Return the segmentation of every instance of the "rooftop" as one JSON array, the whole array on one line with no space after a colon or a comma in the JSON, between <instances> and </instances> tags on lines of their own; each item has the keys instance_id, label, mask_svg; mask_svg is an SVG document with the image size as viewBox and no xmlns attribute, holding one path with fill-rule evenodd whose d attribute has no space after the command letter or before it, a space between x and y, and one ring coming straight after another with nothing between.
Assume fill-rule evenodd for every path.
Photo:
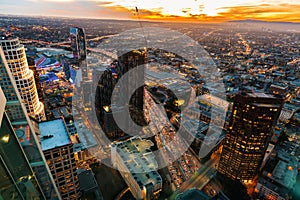
<instances>
[{"instance_id":1,"label":"rooftop","mask_svg":"<svg viewBox=\"0 0 300 200\"><path fill-rule=\"evenodd\" d=\"M214 96L210 94L206 94L199 96L199 98L200 102L202 100L207 102L211 104L215 107L222 107L222 108L227 110L228 106L229 106L229 102L225 100L218 97Z\"/></svg>"},{"instance_id":2,"label":"rooftop","mask_svg":"<svg viewBox=\"0 0 300 200\"><path fill-rule=\"evenodd\" d=\"M116 150L126 166L134 178L141 188L146 185L151 183L155 184L158 183L162 183L161 177L156 170L158 165L155 159L154 155L150 149L150 147L154 145L150 140L145 140L138 137L133 137L128 140L116 143L112 145L112 148L116 148Z\"/></svg>"},{"instance_id":3,"label":"rooftop","mask_svg":"<svg viewBox=\"0 0 300 200\"><path fill-rule=\"evenodd\" d=\"M81 192L82 191L87 192L95 190L98 190L98 185L93 173L91 170L79 169L77 170L78 176L78 178Z\"/></svg>"},{"instance_id":4,"label":"rooftop","mask_svg":"<svg viewBox=\"0 0 300 200\"><path fill-rule=\"evenodd\" d=\"M298 172L298 165L297 161L294 156L291 156L287 153L283 151L279 151L277 156L278 156L279 161L272 173L272 178L283 186L284 186L291 189L296 181L296 179Z\"/></svg>"},{"instance_id":5,"label":"rooftop","mask_svg":"<svg viewBox=\"0 0 300 200\"><path fill-rule=\"evenodd\" d=\"M43 151L49 150L54 148L59 147L66 145L71 144L71 140L65 124L63 119L54 119L56 120L47 121L39 123L40 134L41 142L41 146Z\"/></svg>"},{"instance_id":6,"label":"rooftop","mask_svg":"<svg viewBox=\"0 0 300 200\"><path fill-rule=\"evenodd\" d=\"M259 183L272 190L273 191L274 191L280 195L281 197L285 197L288 193L289 192L288 189L281 187L280 187L277 185L270 182L263 178L261 178L258 180L258 184Z\"/></svg>"},{"instance_id":7,"label":"rooftop","mask_svg":"<svg viewBox=\"0 0 300 200\"><path fill-rule=\"evenodd\" d=\"M211 198L208 196L203 192L197 189L193 188L186 191L187 192L180 193L180 194L176 196L176 200L208 200Z\"/></svg>"},{"instance_id":8,"label":"rooftop","mask_svg":"<svg viewBox=\"0 0 300 200\"><path fill-rule=\"evenodd\" d=\"M270 170L266 169L263 173L264 175L265 176L259 179L259 183L260 183L274 191L275 191L282 196L286 196L291 189L293 189L295 182L296 184L296 179L298 172L298 164L296 158L283 151L279 151L278 150L276 159L270 159L266 165Z\"/></svg>"},{"instance_id":9,"label":"rooftop","mask_svg":"<svg viewBox=\"0 0 300 200\"><path fill-rule=\"evenodd\" d=\"M275 97L269 94L264 93L260 93L256 92L258 93L248 93L246 94L250 97L257 98L269 98L274 99Z\"/></svg>"}]
</instances>

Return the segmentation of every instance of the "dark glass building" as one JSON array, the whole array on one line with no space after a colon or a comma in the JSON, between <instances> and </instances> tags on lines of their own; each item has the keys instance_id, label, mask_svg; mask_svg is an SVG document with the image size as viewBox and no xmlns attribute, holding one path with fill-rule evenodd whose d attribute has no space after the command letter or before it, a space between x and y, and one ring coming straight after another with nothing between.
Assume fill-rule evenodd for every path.
<instances>
[{"instance_id":1,"label":"dark glass building","mask_svg":"<svg viewBox=\"0 0 300 200\"><path fill-rule=\"evenodd\" d=\"M78 68L80 72L75 74L79 75L81 72L81 76L82 77L78 76L76 81L79 81L78 88L79 88L78 92L80 92L82 97L81 101L82 101L84 106L84 110L87 111L91 110L91 101L92 87L92 83L89 77L89 73L90 71L87 62L86 57L87 59L87 53L86 42L85 33L83 28L76 27L72 27L71 29L70 27L71 48L73 52L74 60L73 58L73 63L78 66ZM72 77L71 70L72 70L70 66L69 67L69 73L68 71L68 67L66 68L67 72L66 76L68 77Z\"/></svg>"},{"instance_id":2,"label":"dark glass building","mask_svg":"<svg viewBox=\"0 0 300 200\"><path fill-rule=\"evenodd\" d=\"M86 40L84 30L85 29L77 27L74 27L70 28L71 50L72 48L74 58L80 60L85 60L86 58Z\"/></svg>"},{"instance_id":3,"label":"dark glass building","mask_svg":"<svg viewBox=\"0 0 300 200\"><path fill-rule=\"evenodd\" d=\"M102 129L105 133L109 139L114 140L125 136L126 134L120 129L119 128L115 122L111 111L111 101L112 93L117 82L118 78L118 77L115 71L115 64L110 67L103 71L101 70L95 71L94 70L93 75L95 75L95 82L98 82L97 87L95 98L95 106L96 110L95 111L97 116L98 122L99 122ZM122 107L120 107L120 112L122 109Z\"/></svg>"},{"instance_id":4,"label":"dark glass building","mask_svg":"<svg viewBox=\"0 0 300 200\"><path fill-rule=\"evenodd\" d=\"M132 128L132 121L137 124L143 126L147 124L144 112L144 85L141 84L140 88L138 83L144 83L144 71L143 64L146 64L146 50L132 50L118 57L118 60L111 64L111 66L104 71L94 72L99 74L99 78L95 100L96 113L99 122L106 135L112 140L122 138L126 138L126 133L131 133L136 130ZM121 118L123 119L122 131L113 118L111 107L114 106L114 112L119 116L125 116ZM128 117L124 109L129 109L130 116L132 120L126 120ZM141 65L142 70L130 71ZM122 78L123 84L116 86L120 80ZM116 97L112 97L113 91L119 95ZM129 105L128 103L128 95L130 95ZM129 72L131 73L130 75L126 74ZM125 126L127 130L123 130ZM130 90L135 89L134 92Z\"/></svg>"},{"instance_id":5,"label":"dark glass building","mask_svg":"<svg viewBox=\"0 0 300 200\"><path fill-rule=\"evenodd\" d=\"M224 144L218 169L219 172L234 180L239 180L244 182L251 181L257 174L262 162L272 134L272 128L275 124L282 108L282 99L276 98L270 95L262 93L242 93L235 96L231 117L226 135Z\"/></svg>"},{"instance_id":6,"label":"dark glass building","mask_svg":"<svg viewBox=\"0 0 300 200\"><path fill-rule=\"evenodd\" d=\"M0 175L1 179L0 184L0 199L26 199L30 200L37 199L46 199L43 193L31 167L24 153L13 128L8 117L5 112L5 104L6 100L1 88L0 89L0 101L4 103L3 105L0 105L0 170Z\"/></svg>"},{"instance_id":7,"label":"dark glass building","mask_svg":"<svg viewBox=\"0 0 300 200\"><path fill-rule=\"evenodd\" d=\"M130 75L125 77L124 80L126 84L123 84L121 90L121 94L131 94L131 88L136 88L131 97L129 103L129 108L131 117L133 121L139 125L146 125L146 122L143 110L144 102L144 86L138 87L139 81L144 82L144 70L142 74L137 70ZM133 50L122 55L118 57L118 64L116 69L120 77L120 78L131 70L139 66L143 67L147 60L147 54L146 50Z\"/></svg>"}]
</instances>

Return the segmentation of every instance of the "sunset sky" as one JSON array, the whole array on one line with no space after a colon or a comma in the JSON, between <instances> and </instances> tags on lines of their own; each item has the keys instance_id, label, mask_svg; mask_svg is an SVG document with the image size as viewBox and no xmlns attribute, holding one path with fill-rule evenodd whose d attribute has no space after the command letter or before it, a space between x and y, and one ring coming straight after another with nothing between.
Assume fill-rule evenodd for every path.
<instances>
[{"instance_id":1,"label":"sunset sky","mask_svg":"<svg viewBox=\"0 0 300 200\"><path fill-rule=\"evenodd\" d=\"M185 21L189 20L198 21L212 21L219 22L233 20L253 19L271 21L279 21L300 22L300 0L289 0L285 1L277 0L223 0L225 1L217 0L0 0L0 14L32 15L45 16L56 16L75 17L117 19L132 19L137 18L135 11L135 7L139 7L140 16L142 19L163 20L170 20Z\"/></svg>"}]
</instances>

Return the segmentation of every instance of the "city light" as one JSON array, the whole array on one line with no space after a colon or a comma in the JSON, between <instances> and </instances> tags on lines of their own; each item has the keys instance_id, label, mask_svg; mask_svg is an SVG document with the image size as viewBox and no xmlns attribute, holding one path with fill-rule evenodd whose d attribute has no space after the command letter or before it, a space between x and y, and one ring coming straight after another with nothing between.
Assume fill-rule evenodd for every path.
<instances>
[{"instance_id":1,"label":"city light","mask_svg":"<svg viewBox=\"0 0 300 200\"><path fill-rule=\"evenodd\" d=\"M295 1L285 2L278 0L237 0L233 1L201 0L170 1L152 0L139 1L135 0L19 0L18 3L5 1L1 5L3 12L0 17L0 199L18 198L62 200L92 199L119 200L132 199L155 200L170 199L179 200L202 199L300 199L299 187L300 183L299 163L300 155L300 51L299 36L300 30L299 17L300 3Z\"/></svg>"},{"instance_id":2,"label":"city light","mask_svg":"<svg viewBox=\"0 0 300 200\"><path fill-rule=\"evenodd\" d=\"M7 143L9 142L10 138L9 134L6 135L1 138L1 140L2 142Z\"/></svg>"}]
</instances>

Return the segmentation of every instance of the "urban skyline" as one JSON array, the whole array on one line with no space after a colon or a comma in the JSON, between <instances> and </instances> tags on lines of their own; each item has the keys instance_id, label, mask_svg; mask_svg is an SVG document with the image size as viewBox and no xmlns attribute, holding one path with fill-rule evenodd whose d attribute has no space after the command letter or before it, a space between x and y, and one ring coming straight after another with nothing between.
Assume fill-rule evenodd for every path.
<instances>
[{"instance_id":1,"label":"urban skyline","mask_svg":"<svg viewBox=\"0 0 300 200\"><path fill-rule=\"evenodd\" d=\"M208 4L204 1L188 1L186 5L166 5L159 1L156 7L145 2L133 7L134 18L124 16L132 8L127 0L107 2L97 1L101 8L117 10L123 20L35 17L0 15L0 131L0 175L8 182L0 183L0 199L10 199L9 195L17 194L16 199L92 199L107 200L160 199L255 200L300 199L300 91L300 52L299 33L300 27L299 23L271 23L265 21L296 21L297 15L290 17L294 11L287 13L285 9L292 5L296 8L297 2L282 5L281 1L256 1L248 2L233 1L225 3ZM50 0L44 1L20 1L20 7L25 2L39 5L66 6L73 11L71 4L85 5L85 13L96 2L70 0L62 1ZM248 7L260 8L263 15L268 16L264 21L244 20L247 12L257 12ZM243 8L239 20L223 18L226 11ZM10 161L9 144L20 159ZM276 18L277 13L286 12L285 18ZM22 163L19 168L15 167L17 161ZM205 15L197 13L199 8ZM204 19L207 23L197 23Z\"/></svg>"}]
</instances>

